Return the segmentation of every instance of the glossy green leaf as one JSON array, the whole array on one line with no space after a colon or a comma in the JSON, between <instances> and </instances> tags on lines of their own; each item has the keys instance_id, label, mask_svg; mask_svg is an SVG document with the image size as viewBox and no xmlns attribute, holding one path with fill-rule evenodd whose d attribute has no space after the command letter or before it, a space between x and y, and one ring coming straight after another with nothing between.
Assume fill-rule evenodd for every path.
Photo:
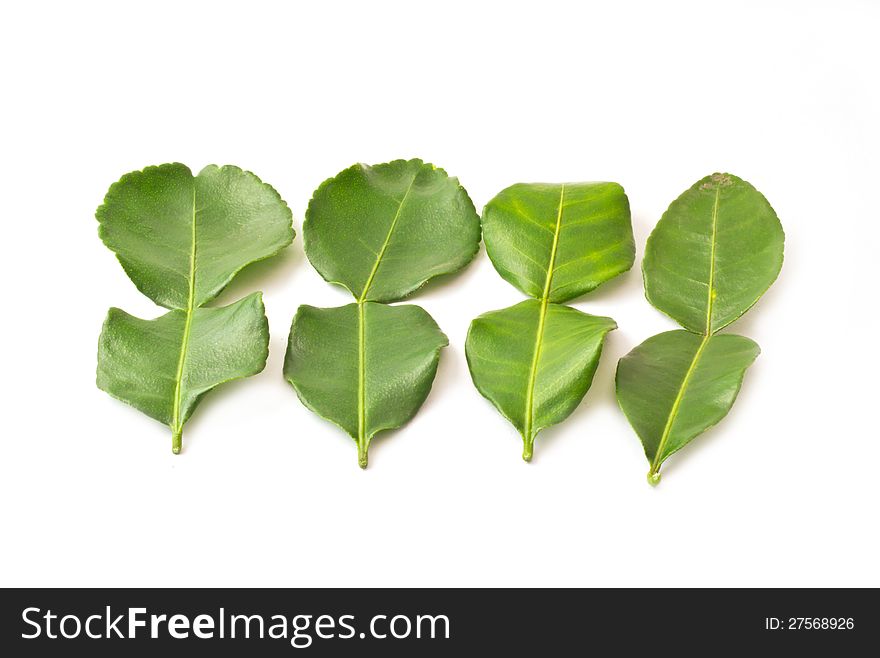
<instances>
[{"instance_id":1,"label":"glossy green leaf","mask_svg":"<svg viewBox=\"0 0 880 658\"><path fill-rule=\"evenodd\" d=\"M745 372L761 351L751 339L734 335L701 336L687 331L678 330L660 334L648 339L620 360L617 373L617 395L619 404L641 440L650 464L649 481L656 483L660 479L659 469L664 460L724 417L731 408L740 389Z\"/></svg>"},{"instance_id":2,"label":"glossy green leaf","mask_svg":"<svg viewBox=\"0 0 880 658\"><path fill-rule=\"evenodd\" d=\"M216 297L243 267L276 254L292 242L291 212L275 190L251 173L232 166L207 166L195 177L185 165L176 163L151 167L127 174L111 186L102 205L96 212L101 240L113 251L138 289L159 305L174 309L195 309Z\"/></svg>"},{"instance_id":3,"label":"glossy green leaf","mask_svg":"<svg viewBox=\"0 0 880 658\"><path fill-rule=\"evenodd\" d=\"M195 177L183 164L167 164L127 174L110 187L103 205L97 209L100 237L115 254L135 285L154 302L174 310L152 321L140 320L117 309L110 310L99 341L97 386L171 427L173 452L180 452L183 426L202 396L220 383L260 372L265 364L268 345L268 329L260 295L253 295L222 309L201 308L221 291L244 266L276 254L293 240L290 211L276 191L252 174L233 166L208 166Z\"/></svg>"},{"instance_id":4,"label":"glossy green leaf","mask_svg":"<svg viewBox=\"0 0 880 658\"><path fill-rule=\"evenodd\" d=\"M471 261L478 249L480 237L479 218L469 197L456 178L449 177L443 170L417 159L370 166L356 164L323 183L314 193L304 221L304 248L311 263L327 281L347 287L358 303L333 310L301 306L292 324L284 374L307 407L343 428L357 443L360 467L366 467L369 443L376 432L401 426L415 414L429 392L436 371L440 349L448 340L426 312L417 306L387 307L377 303L401 300L433 277L457 271Z\"/></svg>"},{"instance_id":5,"label":"glossy green leaf","mask_svg":"<svg viewBox=\"0 0 880 658\"><path fill-rule=\"evenodd\" d=\"M658 223L647 243L643 266L646 295L652 304L691 331L710 335L734 321L755 304L776 278L782 265L784 236L780 221L764 196L748 183L730 174L714 174L700 180L671 204Z\"/></svg>"},{"instance_id":6,"label":"glossy green leaf","mask_svg":"<svg viewBox=\"0 0 880 658\"><path fill-rule=\"evenodd\" d=\"M486 205L482 218L483 234L489 256L500 275L525 294L537 298L546 298L551 302L565 302L592 290L602 283L630 269L633 263L635 251L628 200L622 187L615 183L567 183L563 184L517 184L503 190Z\"/></svg>"},{"instance_id":7,"label":"glossy green leaf","mask_svg":"<svg viewBox=\"0 0 880 658\"><path fill-rule=\"evenodd\" d=\"M479 218L469 197L456 178L450 177L440 168L415 159L371 166L357 164L326 181L316 190L308 208L303 228L305 249L310 261L325 280L345 286L357 300L391 302L404 298L433 277L457 271L470 262L477 252L480 238Z\"/></svg>"},{"instance_id":8,"label":"glossy green leaf","mask_svg":"<svg viewBox=\"0 0 880 658\"><path fill-rule=\"evenodd\" d=\"M484 314L472 321L466 341L466 355L475 386L520 432L524 445L523 457L527 462L532 458L534 440L540 430L562 421L572 413L589 389L601 354L604 337L617 326L611 318L593 316L563 305L548 303L530 299L509 308Z\"/></svg>"},{"instance_id":9,"label":"glossy green leaf","mask_svg":"<svg viewBox=\"0 0 880 658\"><path fill-rule=\"evenodd\" d=\"M691 331L673 331L650 338L620 360L617 375L617 400L640 438L650 464L649 483L658 484L662 462L728 413L740 388L744 373L761 351L750 338L716 333L748 310L775 280L782 264L784 235L778 218L766 199L751 185L733 175L717 173L703 178L672 203L648 239L643 267L646 294L650 302Z\"/></svg>"},{"instance_id":10,"label":"glossy green leaf","mask_svg":"<svg viewBox=\"0 0 880 658\"><path fill-rule=\"evenodd\" d=\"M292 384L303 403L314 412L338 425L354 439L357 445L360 467L367 467L369 441L380 431L401 427L414 416L428 395L438 366L440 351L449 341L428 313L416 305L390 306L366 301L337 308L317 308L302 304L293 320L284 367L285 378Z\"/></svg>"},{"instance_id":11,"label":"glossy green leaf","mask_svg":"<svg viewBox=\"0 0 880 658\"><path fill-rule=\"evenodd\" d=\"M543 428L561 422L576 408L590 387L606 333L617 326L610 318L592 316L558 304L592 290L602 283L631 268L635 255L628 200L621 186L615 183L569 183L561 184L517 184L503 190L487 204L482 218L483 234L489 256L500 275L523 292L536 298L506 309L485 314L472 321L467 340L468 363L475 386L519 430L524 444L523 459L530 462L536 435Z\"/></svg>"},{"instance_id":12,"label":"glossy green leaf","mask_svg":"<svg viewBox=\"0 0 880 658\"><path fill-rule=\"evenodd\" d=\"M97 386L111 395L128 403L154 419L173 427L186 421L204 394L220 384L259 373L264 368L268 354L268 326L260 293L254 293L239 301L221 308L196 308L187 329L187 314L181 310L173 310L153 320L145 320L134 317L117 308L110 309L99 340ZM182 361L179 356L187 330L187 355Z\"/></svg>"}]
</instances>

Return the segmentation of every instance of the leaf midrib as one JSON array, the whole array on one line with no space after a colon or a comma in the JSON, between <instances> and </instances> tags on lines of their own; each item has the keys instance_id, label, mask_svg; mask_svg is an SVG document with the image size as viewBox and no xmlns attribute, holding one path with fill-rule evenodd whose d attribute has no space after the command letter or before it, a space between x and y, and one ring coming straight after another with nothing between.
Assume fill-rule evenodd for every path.
<instances>
[{"instance_id":1,"label":"leaf midrib","mask_svg":"<svg viewBox=\"0 0 880 658\"><path fill-rule=\"evenodd\" d=\"M562 220L565 184L561 184L556 221L544 288L541 299L541 304L532 362L530 368L526 399L526 414L524 426L524 439L526 443L524 451L524 457L531 458L531 443L533 439L534 391L536 385L537 371L541 353L550 293L554 271Z\"/></svg>"},{"instance_id":2,"label":"leaf midrib","mask_svg":"<svg viewBox=\"0 0 880 658\"><path fill-rule=\"evenodd\" d=\"M366 453L367 447L366 443L365 400L365 379L366 375L365 366L365 302L359 301L357 305L358 313L358 436L357 441L359 456L359 463L363 469L366 465Z\"/></svg>"},{"instance_id":3,"label":"leaf midrib","mask_svg":"<svg viewBox=\"0 0 880 658\"><path fill-rule=\"evenodd\" d=\"M654 457L652 461L649 476L652 476L657 473L663 460L662 456L671 433L672 427L677 417L678 412L691 379L696 369L703 352L711 337L710 335L704 335L700 344L687 370L674 400L669 414Z\"/></svg>"},{"instance_id":4,"label":"leaf midrib","mask_svg":"<svg viewBox=\"0 0 880 658\"><path fill-rule=\"evenodd\" d=\"M712 336L712 313L715 303L715 247L718 241L718 208L721 198L721 185L715 185L715 199L712 204L712 235L709 246L709 277L706 304L706 329L703 335L703 339L679 387L666 420L654 457L651 461L651 470L647 472L649 477L654 475L658 472L663 461L663 452L666 448L675 420L691 379L709 340Z\"/></svg>"},{"instance_id":5,"label":"leaf midrib","mask_svg":"<svg viewBox=\"0 0 880 658\"><path fill-rule=\"evenodd\" d=\"M358 298L358 303L364 302L371 287L376 274L391 240L392 235L400 217L402 209L409 195L419 171L417 170L413 176L401 200L399 201L397 209L393 218L382 246L377 255L361 294Z\"/></svg>"},{"instance_id":6,"label":"leaf midrib","mask_svg":"<svg viewBox=\"0 0 880 658\"><path fill-rule=\"evenodd\" d=\"M705 335L712 335L712 317L715 295L715 270L717 234L717 221L720 196L720 184L716 186L712 215L712 230L710 248L710 266L708 284L708 291L706 325Z\"/></svg>"},{"instance_id":7,"label":"leaf midrib","mask_svg":"<svg viewBox=\"0 0 880 658\"><path fill-rule=\"evenodd\" d=\"M690 381L706 346L712 335L712 317L715 295L715 282L717 231L717 222L720 199L720 185L716 185L711 221L710 257L707 299L706 328L699 347L691 362L674 400L668 416L655 454L650 466L649 477L656 475L662 463L664 450L668 442L672 427L676 419Z\"/></svg>"},{"instance_id":8,"label":"leaf midrib","mask_svg":"<svg viewBox=\"0 0 880 658\"><path fill-rule=\"evenodd\" d=\"M172 417L172 451L178 453L181 448L182 423L181 419L182 391L182 383L191 331L191 327L195 300L195 284L197 251L196 206L196 190L195 183L193 183L191 227L191 242L188 284L188 297L185 312L184 330L181 342L181 348L175 378L175 387Z\"/></svg>"},{"instance_id":9,"label":"leaf midrib","mask_svg":"<svg viewBox=\"0 0 880 658\"><path fill-rule=\"evenodd\" d=\"M382 246L379 251L361 293L357 298L358 316L358 395L357 400L358 410L358 433L357 442L359 454L359 465L364 469L367 464L366 405L366 395L365 384L366 376L365 305L366 299L384 255L389 245L394 231L401 215L402 209L411 191L420 170L416 170L398 206L389 228Z\"/></svg>"}]
</instances>

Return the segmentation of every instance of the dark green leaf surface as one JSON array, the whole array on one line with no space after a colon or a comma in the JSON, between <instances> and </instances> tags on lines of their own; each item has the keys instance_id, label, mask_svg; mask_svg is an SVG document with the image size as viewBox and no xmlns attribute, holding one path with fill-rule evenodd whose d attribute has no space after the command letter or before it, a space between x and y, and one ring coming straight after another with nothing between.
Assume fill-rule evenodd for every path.
<instances>
[{"instance_id":1,"label":"dark green leaf surface","mask_svg":"<svg viewBox=\"0 0 880 658\"><path fill-rule=\"evenodd\" d=\"M479 218L469 197L456 179L430 164L415 159L371 166L357 164L326 181L316 190L308 208L303 228L305 250L310 261L325 280L345 286L357 300L390 302L402 299L435 276L455 272L469 263L477 252L480 238Z\"/></svg>"},{"instance_id":2,"label":"dark green leaf surface","mask_svg":"<svg viewBox=\"0 0 880 658\"><path fill-rule=\"evenodd\" d=\"M539 299L545 297L551 302L565 302L592 290L602 283L630 269L633 263L635 251L628 200L622 187L615 183L567 183L563 184L517 184L503 190L486 205L482 220L484 240L491 260L501 276L525 294Z\"/></svg>"},{"instance_id":3,"label":"dark green leaf surface","mask_svg":"<svg viewBox=\"0 0 880 658\"><path fill-rule=\"evenodd\" d=\"M649 481L656 483L659 479L659 468L663 461L709 427L717 423L728 413L740 389L746 369L753 363L761 349L750 339L734 335L701 336L687 331L678 330L660 334L648 339L619 361L617 376L617 395L620 406L640 438L650 464Z\"/></svg>"},{"instance_id":4,"label":"dark green leaf surface","mask_svg":"<svg viewBox=\"0 0 880 658\"><path fill-rule=\"evenodd\" d=\"M252 174L233 166L207 166L195 178L185 165L176 163L152 167L128 174L112 185L96 215L100 223L99 234L104 243L113 251L138 289L159 305L174 309L196 308L213 299L245 265L272 256L291 243L293 235L290 210L275 190Z\"/></svg>"},{"instance_id":5,"label":"dark green leaf surface","mask_svg":"<svg viewBox=\"0 0 880 658\"><path fill-rule=\"evenodd\" d=\"M601 354L604 338L617 325L609 318L589 315L566 306L533 300L524 301L512 307L484 314L474 320L469 329L466 345L467 360L475 386L520 432L524 445L523 459L531 460L535 436L542 429L562 421L572 413L589 389Z\"/></svg>"},{"instance_id":6,"label":"dark green leaf surface","mask_svg":"<svg viewBox=\"0 0 880 658\"><path fill-rule=\"evenodd\" d=\"M116 255L137 288L158 304L174 310L152 321L140 320L117 309L110 309L99 343L97 386L171 427L173 452L180 450L183 425L205 392L226 381L255 374L264 368L268 343L268 331L261 298L253 295L222 309L206 309L201 307L216 296L244 266L276 254L293 240L290 210L275 190L252 174L233 166L207 166L195 178L184 164L166 164L127 174L111 187L97 214L100 237Z\"/></svg>"},{"instance_id":7,"label":"dark green leaf surface","mask_svg":"<svg viewBox=\"0 0 880 658\"><path fill-rule=\"evenodd\" d=\"M780 222L766 199L751 185L733 175L716 173L700 180L671 204L647 241L643 267L646 295L652 304L691 331L670 331L647 340L619 362L617 377L617 400L642 441L650 466L648 478L653 485L660 481L659 468L666 458L726 415L737 396L746 369L760 353L757 344L745 337L715 334L747 311L776 279L782 264L784 236Z\"/></svg>"},{"instance_id":8,"label":"dark green leaf surface","mask_svg":"<svg viewBox=\"0 0 880 658\"><path fill-rule=\"evenodd\" d=\"M370 441L380 431L400 427L413 417L428 395L438 366L440 351L449 341L428 313L416 305L390 306L366 301L337 308L317 308L302 304L293 320L284 368L285 378L292 384L303 403L314 412L338 425L356 441L360 466L366 468Z\"/></svg>"},{"instance_id":9,"label":"dark green leaf surface","mask_svg":"<svg viewBox=\"0 0 880 658\"><path fill-rule=\"evenodd\" d=\"M763 195L748 183L730 174L714 174L700 180L671 204L652 233L647 243L643 266L646 295L652 304L689 330L709 336L732 322L748 310L776 279L782 265L784 236L781 225L774 211Z\"/></svg>"},{"instance_id":10,"label":"dark green leaf surface","mask_svg":"<svg viewBox=\"0 0 880 658\"><path fill-rule=\"evenodd\" d=\"M128 403L154 419L173 427L177 418L181 425L187 420L203 395L220 384L259 373L264 368L268 354L268 326L260 293L254 293L224 308L195 308L190 326L186 359L178 358L187 328L186 312L175 309L153 320L143 320L132 316L117 308L110 309L99 340L97 381L98 387L111 395Z\"/></svg>"},{"instance_id":11,"label":"dark green leaf surface","mask_svg":"<svg viewBox=\"0 0 880 658\"><path fill-rule=\"evenodd\" d=\"M432 165L417 159L369 166L358 163L323 183L314 193L304 221L304 248L309 259L326 281L346 286L358 303L333 310L301 306L292 324L284 373L306 406L343 428L357 442L360 467L366 467L369 442L378 431L399 427L413 417L428 394L436 372L440 349L448 341L428 314L418 306L386 307L376 303L401 300L434 276L455 272L471 261L478 249L480 237L479 218L470 199L455 177Z\"/></svg>"}]
</instances>

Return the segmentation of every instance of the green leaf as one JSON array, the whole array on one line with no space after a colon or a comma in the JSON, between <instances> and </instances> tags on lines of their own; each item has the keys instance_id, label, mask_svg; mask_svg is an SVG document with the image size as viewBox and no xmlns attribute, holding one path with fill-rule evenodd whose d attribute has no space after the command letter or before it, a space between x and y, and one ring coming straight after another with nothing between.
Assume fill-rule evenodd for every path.
<instances>
[{"instance_id":1,"label":"green leaf","mask_svg":"<svg viewBox=\"0 0 880 658\"><path fill-rule=\"evenodd\" d=\"M517 184L503 190L486 205L482 221L484 238L488 254L499 274L523 293L536 298L546 298L552 302L565 302L592 290L602 283L630 269L633 263L635 251L628 200L622 187L615 183L567 183L563 184Z\"/></svg>"},{"instance_id":2,"label":"green leaf","mask_svg":"<svg viewBox=\"0 0 880 658\"><path fill-rule=\"evenodd\" d=\"M111 186L102 206L96 211L101 239L117 256L124 269L140 291L161 306L174 309L196 308L215 298L243 267L276 254L292 242L291 211L275 190L251 173L232 166L207 166L194 178L186 165L174 163L151 167L127 174Z\"/></svg>"},{"instance_id":3,"label":"green leaf","mask_svg":"<svg viewBox=\"0 0 880 658\"><path fill-rule=\"evenodd\" d=\"M386 307L376 303L401 300L434 276L455 272L471 261L478 249L480 237L479 218L464 188L441 169L417 159L370 166L357 164L321 184L312 197L304 220L304 248L311 263L327 281L347 287L358 303L333 310L301 306L292 324L284 374L307 407L343 428L357 442L360 466L365 469L370 439L379 431L399 427L413 417L428 394L436 371L440 349L448 340L428 314L418 306Z\"/></svg>"},{"instance_id":4,"label":"green leaf","mask_svg":"<svg viewBox=\"0 0 880 658\"><path fill-rule=\"evenodd\" d=\"M110 308L99 340L97 382L99 388L157 420L174 428L181 428L206 392L223 383L257 374L263 370L268 356L268 326L260 293L255 293L223 308L196 308L188 323L186 311L173 310L153 320L145 320L134 317L117 308ZM186 359L180 359L181 346L187 342Z\"/></svg>"},{"instance_id":5,"label":"green leaf","mask_svg":"<svg viewBox=\"0 0 880 658\"><path fill-rule=\"evenodd\" d=\"M441 169L415 159L371 166L357 164L326 181L316 190L309 204L303 228L305 250L310 261L325 280L345 286L357 300L390 302L404 298L433 277L457 271L469 263L477 253L480 236L479 218L469 197L456 178L450 177Z\"/></svg>"},{"instance_id":6,"label":"green leaf","mask_svg":"<svg viewBox=\"0 0 880 658\"><path fill-rule=\"evenodd\" d=\"M620 360L617 372L617 395L620 406L643 443L646 456L651 464L648 479L653 485L660 481L660 465L671 455L708 428L720 421L730 410L740 389L745 372L761 351L751 339L734 335L701 336L687 331L678 330L660 334L648 339Z\"/></svg>"},{"instance_id":7,"label":"green leaf","mask_svg":"<svg viewBox=\"0 0 880 658\"><path fill-rule=\"evenodd\" d=\"M260 372L265 364L269 333L261 299L253 295L222 309L205 309L201 307L216 296L243 267L278 253L294 239L290 210L275 190L252 174L233 166L208 166L195 177L184 164L166 164L127 174L111 187L97 213L100 239L114 252L136 287L158 304L174 310L152 322L138 319L111 308L99 342L97 384L102 389L171 427L173 453L181 450L182 428L204 393L221 383Z\"/></svg>"},{"instance_id":8,"label":"green leaf","mask_svg":"<svg viewBox=\"0 0 880 658\"><path fill-rule=\"evenodd\" d=\"M357 444L359 464L363 468L367 467L369 442L378 432L402 426L414 416L428 395L438 366L440 351L449 341L428 313L416 305L390 306L366 301L335 308L319 308L301 305L293 319L284 368L285 378L292 384L302 402L314 412L339 426L353 438Z\"/></svg>"},{"instance_id":9,"label":"green leaf","mask_svg":"<svg viewBox=\"0 0 880 658\"><path fill-rule=\"evenodd\" d=\"M468 363L475 386L518 429L524 442L523 459L530 462L536 435L543 428L561 422L576 408L590 387L606 333L617 326L610 318L592 316L558 304L589 292L602 283L631 268L635 253L628 200L621 186L615 183L567 183L563 184L517 184L503 190L486 205L482 221L486 249L499 275L523 292L536 298L503 310L485 314L472 321L467 340Z\"/></svg>"},{"instance_id":10,"label":"green leaf","mask_svg":"<svg viewBox=\"0 0 880 658\"><path fill-rule=\"evenodd\" d=\"M604 337L617 326L611 318L593 316L569 307L531 299L508 308L483 314L471 323L466 342L466 355L475 386L520 432L524 442L523 460L531 460L535 436L542 429L562 421L572 413L589 389L601 354Z\"/></svg>"},{"instance_id":11,"label":"green leaf","mask_svg":"<svg viewBox=\"0 0 880 658\"><path fill-rule=\"evenodd\" d=\"M652 304L691 331L709 336L732 322L754 305L776 278L782 265L784 236L780 221L764 196L748 183L733 175L716 173L700 180L671 204L648 239L643 265L646 296Z\"/></svg>"},{"instance_id":12,"label":"green leaf","mask_svg":"<svg viewBox=\"0 0 880 658\"><path fill-rule=\"evenodd\" d=\"M748 310L776 279L782 264L784 236L780 222L766 199L751 185L733 175L716 173L700 180L671 204L648 239L643 266L646 296L652 304L691 331L673 331L650 338L619 361L616 398L641 440L650 463L649 482L656 485L660 479L659 468L666 458L727 415L740 388L744 373L760 352L757 344L745 337L715 334Z\"/></svg>"}]
</instances>

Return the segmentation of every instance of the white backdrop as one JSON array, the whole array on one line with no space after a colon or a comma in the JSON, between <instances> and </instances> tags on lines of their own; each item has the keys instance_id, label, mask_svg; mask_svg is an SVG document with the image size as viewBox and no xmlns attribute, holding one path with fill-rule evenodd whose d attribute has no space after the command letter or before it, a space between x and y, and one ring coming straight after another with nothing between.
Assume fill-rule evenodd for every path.
<instances>
[{"instance_id":1,"label":"white backdrop","mask_svg":"<svg viewBox=\"0 0 880 658\"><path fill-rule=\"evenodd\" d=\"M876 427L878 190L880 5L868 2L456 2L186 3L153 1L148 3L20 3L0 15L2 240L4 408L0 466L0 585L424 586L880 585L877 509L880 442ZM347 292L324 283L302 254L301 221L313 188L348 165L421 156L459 177L478 207L514 182L606 180L621 182L630 197L638 252L636 268L572 305L617 320L590 393L568 421L539 435L533 464L522 463L520 437L471 384L462 348L470 319L524 298L492 269L484 250L466 271L415 296L450 337L431 395L407 427L373 442L367 471L358 469L354 441L304 408L280 375L289 325L298 304L335 306L350 302ZM97 236L94 213L109 185L127 171L170 161L240 165L275 186L293 210L298 237L282 257L250 268L219 300L228 303L253 290L264 290L272 337L267 370L209 395L186 427L183 455L172 456L168 429L99 391L94 382L97 337L108 306L149 318L162 312L138 292ZM647 337L677 326L644 300L639 269L645 239L667 205L697 179L718 169L751 181L773 204L787 233L782 276L753 310L729 329L757 340L762 350L729 417L666 463L659 488L648 487L643 449L613 399L616 360Z\"/></svg>"}]
</instances>

